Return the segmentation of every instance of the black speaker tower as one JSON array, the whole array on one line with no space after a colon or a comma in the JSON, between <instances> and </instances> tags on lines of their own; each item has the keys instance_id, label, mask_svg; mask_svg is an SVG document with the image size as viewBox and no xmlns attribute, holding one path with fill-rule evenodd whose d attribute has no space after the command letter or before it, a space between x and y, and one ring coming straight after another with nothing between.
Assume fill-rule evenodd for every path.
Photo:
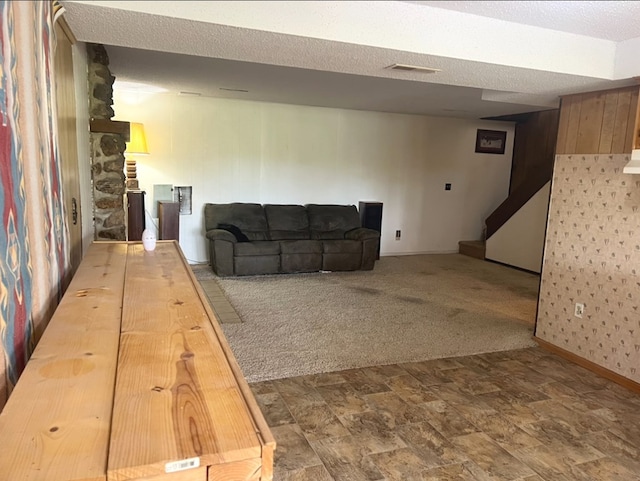
<instances>
[{"instance_id":1,"label":"black speaker tower","mask_svg":"<svg viewBox=\"0 0 640 481\"><path fill-rule=\"evenodd\" d=\"M359 201L359 211L361 226L375 230L381 233L382 223L382 212L383 204L379 202ZM379 241L376 260L380 258L380 243Z\"/></svg>"}]
</instances>

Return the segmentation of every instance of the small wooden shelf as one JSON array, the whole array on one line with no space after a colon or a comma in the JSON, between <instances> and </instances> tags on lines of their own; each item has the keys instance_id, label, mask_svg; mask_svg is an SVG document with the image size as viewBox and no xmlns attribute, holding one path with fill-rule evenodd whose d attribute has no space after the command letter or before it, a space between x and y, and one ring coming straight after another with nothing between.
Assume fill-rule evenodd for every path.
<instances>
[{"instance_id":1,"label":"small wooden shelf","mask_svg":"<svg viewBox=\"0 0 640 481\"><path fill-rule=\"evenodd\" d=\"M161 240L175 240L179 241L179 224L180 218L179 207L180 207L178 202L158 201L159 236L157 237Z\"/></svg>"},{"instance_id":2,"label":"small wooden shelf","mask_svg":"<svg viewBox=\"0 0 640 481\"><path fill-rule=\"evenodd\" d=\"M130 241L140 241L142 238L142 234L145 228L145 191L127 191L127 239Z\"/></svg>"}]
</instances>

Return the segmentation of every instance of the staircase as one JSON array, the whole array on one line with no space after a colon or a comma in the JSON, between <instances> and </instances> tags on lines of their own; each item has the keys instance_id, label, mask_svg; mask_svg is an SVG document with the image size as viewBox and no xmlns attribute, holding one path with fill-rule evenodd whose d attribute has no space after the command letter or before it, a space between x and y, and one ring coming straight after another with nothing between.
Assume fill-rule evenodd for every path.
<instances>
[{"instance_id":1,"label":"staircase","mask_svg":"<svg viewBox=\"0 0 640 481\"><path fill-rule=\"evenodd\" d=\"M479 259L484 260L486 248L484 240L479 240L475 241L459 241L459 253L465 255Z\"/></svg>"},{"instance_id":2,"label":"staircase","mask_svg":"<svg viewBox=\"0 0 640 481\"><path fill-rule=\"evenodd\" d=\"M489 238L547 183L551 180L551 172L543 171L539 171L531 174L528 178L527 181L523 183L514 191L508 197L485 221L486 229L486 238Z\"/></svg>"},{"instance_id":3,"label":"staircase","mask_svg":"<svg viewBox=\"0 0 640 481\"><path fill-rule=\"evenodd\" d=\"M466 241L459 241L459 253L485 260L486 248L486 240L491 238L509 220L535 195L551 180L555 155L555 146L558 133L559 115L559 109L550 110L494 117L488 120L495 120L516 122L515 129L510 191L507 198L485 221L485 228L482 234L482 240ZM494 243L489 241L490 254Z\"/></svg>"},{"instance_id":4,"label":"staircase","mask_svg":"<svg viewBox=\"0 0 640 481\"><path fill-rule=\"evenodd\" d=\"M538 172L534 175L531 175L529 179L513 192L509 196L485 221L485 231L482 233L485 240L465 241L459 241L459 253L465 255L484 260L486 252L486 239L490 237L521 208L550 180L550 174L545 172Z\"/></svg>"}]
</instances>

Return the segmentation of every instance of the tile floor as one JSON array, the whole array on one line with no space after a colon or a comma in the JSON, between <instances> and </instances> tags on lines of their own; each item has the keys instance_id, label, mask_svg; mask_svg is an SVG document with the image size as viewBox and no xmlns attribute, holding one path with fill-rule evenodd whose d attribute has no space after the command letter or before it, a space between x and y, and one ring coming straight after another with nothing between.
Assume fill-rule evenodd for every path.
<instances>
[{"instance_id":1,"label":"tile floor","mask_svg":"<svg viewBox=\"0 0 640 481\"><path fill-rule=\"evenodd\" d=\"M199 281L208 300L217 317L219 322L223 324L230 323L241 323L242 321L229 301L224 294L218 283L215 279L203 279ZM207 265L206 269L211 269Z\"/></svg>"},{"instance_id":2,"label":"tile floor","mask_svg":"<svg viewBox=\"0 0 640 481\"><path fill-rule=\"evenodd\" d=\"M378 480L427 481L471 480L568 481L627 481L640 480L640 396L539 348L397 365L382 366L257 383L251 385L277 442L274 470L274 481Z\"/></svg>"}]
</instances>

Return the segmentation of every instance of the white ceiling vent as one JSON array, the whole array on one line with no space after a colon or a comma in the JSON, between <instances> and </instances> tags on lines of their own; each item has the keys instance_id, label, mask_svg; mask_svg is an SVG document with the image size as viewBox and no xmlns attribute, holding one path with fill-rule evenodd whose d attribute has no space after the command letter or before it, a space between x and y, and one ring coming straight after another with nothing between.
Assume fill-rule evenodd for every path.
<instances>
[{"instance_id":1,"label":"white ceiling vent","mask_svg":"<svg viewBox=\"0 0 640 481\"><path fill-rule=\"evenodd\" d=\"M237 92L248 93L249 91L245 89L233 88L225 88L221 87L218 89L224 91Z\"/></svg>"},{"instance_id":2,"label":"white ceiling vent","mask_svg":"<svg viewBox=\"0 0 640 481\"><path fill-rule=\"evenodd\" d=\"M387 69L403 71L407 71L424 73L429 74L436 73L441 71L441 69L432 68L403 64L394 64L387 67Z\"/></svg>"}]
</instances>

